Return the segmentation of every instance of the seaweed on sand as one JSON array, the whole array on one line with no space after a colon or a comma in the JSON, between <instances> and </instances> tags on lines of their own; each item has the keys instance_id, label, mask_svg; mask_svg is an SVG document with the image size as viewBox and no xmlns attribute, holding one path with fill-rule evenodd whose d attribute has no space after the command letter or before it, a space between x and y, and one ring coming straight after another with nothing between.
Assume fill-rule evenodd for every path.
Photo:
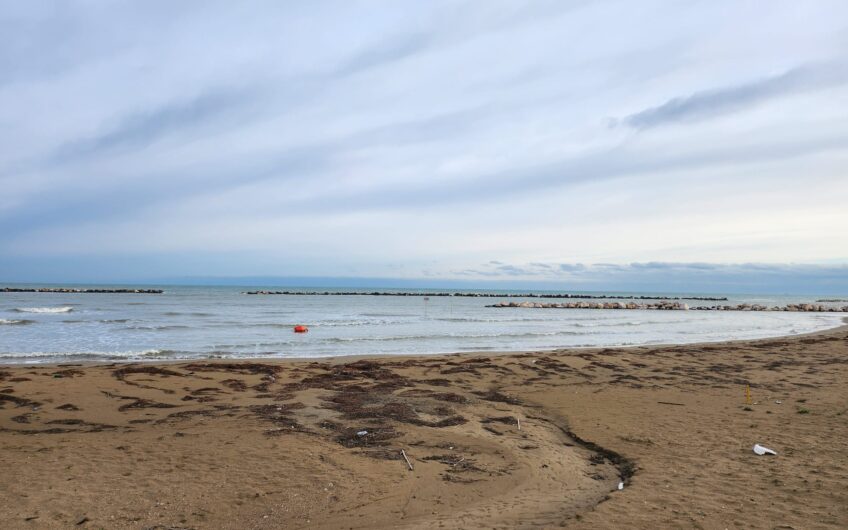
<instances>
[{"instance_id":1,"label":"seaweed on sand","mask_svg":"<svg viewBox=\"0 0 848 530\"><path fill-rule=\"evenodd\" d=\"M412 386L412 382L406 378L392 371L373 361L361 360L356 362L334 365L319 365L326 372L306 377L298 382L287 384L285 389L290 391L311 388L316 388L334 390L345 387L344 383L357 382L368 379L374 383L366 389L381 391L389 391L399 388Z\"/></svg>"},{"instance_id":2,"label":"seaweed on sand","mask_svg":"<svg viewBox=\"0 0 848 530\"><path fill-rule=\"evenodd\" d=\"M370 419L382 423L388 420L420 426L441 428L466 423L466 419L459 415L455 415L436 421L428 421L421 418L416 410L408 403L397 401L385 401L371 392L353 391L346 390L338 393L326 399L328 407L339 412L347 419ZM453 413L450 409L443 408L442 410L448 413Z\"/></svg>"},{"instance_id":3,"label":"seaweed on sand","mask_svg":"<svg viewBox=\"0 0 848 530\"><path fill-rule=\"evenodd\" d=\"M118 411L124 412L125 411L134 409L155 408L174 408L178 406L142 398L121 398L124 399L135 399L130 403L124 404L118 408Z\"/></svg>"},{"instance_id":4,"label":"seaweed on sand","mask_svg":"<svg viewBox=\"0 0 848 530\"><path fill-rule=\"evenodd\" d=\"M293 403L260 405L255 405L248 408L257 418L273 423L277 428L265 431L265 434L270 436L296 432L313 433L291 417L291 411L306 407L303 403L297 402Z\"/></svg>"},{"instance_id":5,"label":"seaweed on sand","mask_svg":"<svg viewBox=\"0 0 848 530\"><path fill-rule=\"evenodd\" d=\"M336 438L336 441L347 448L353 448L379 446L387 446L389 441L404 434L389 426L372 426L374 427L352 428L346 428L341 431Z\"/></svg>"},{"instance_id":6,"label":"seaweed on sand","mask_svg":"<svg viewBox=\"0 0 848 530\"><path fill-rule=\"evenodd\" d=\"M491 417L483 418L481 421L482 424L499 423L510 425L517 425L517 419L513 416L500 416L498 417Z\"/></svg>"},{"instance_id":7,"label":"seaweed on sand","mask_svg":"<svg viewBox=\"0 0 848 530\"><path fill-rule=\"evenodd\" d=\"M262 363L247 363L238 362L236 363L193 363L181 366L186 371L213 372L231 372L254 375L263 374L267 376L274 376L282 370L280 366Z\"/></svg>"},{"instance_id":8,"label":"seaweed on sand","mask_svg":"<svg viewBox=\"0 0 848 530\"><path fill-rule=\"evenodd\" d=\"M486 471L476 466L475 460L466 458L457 454L441 454L439 455L433 455L422 458L425 461L434 461L449 466L451 472L483 472Z\"/></svg>"},{"instance_id":9,"label":"seaweed on sand","mask_svg":"<svg viewBox=\"0 0 848 530\"><path fill-rule=\"evenodd\" d=\"M164 377L176 376L177 377L184 377L185 374L171 370L152 366L135 366L131 365L117 369L112 372L114 377L126 384L136 386L140 388L156 389L156 387L139 383L128 379L127 376L134 374L141 374L158 375ZM167 393L173 393L173 390L159 389Z\"/></svg>"},{"instance_id":10,"label":"seaweed on sand","mask_svg":"<svg viewBox=\"0 0 848 530\"><path fill-rule=\"evenodd\" d=\"M13 403L16 407L31 406L35 407L41 405L41 403L28 399L19 397L5 393L0 393L0 408L3 408L5 402Z\"/></svg>"},{"instance_id":11,"label":"seaweed on sand","mask_svg":"<svg viewBox=\"0 0 848 530\"><path fill-rule=\"evenodd\" d=\"M243 380L237 379L223 379L220 383L234 391L243 392L247 390L247 385Z\"/></svg>"},{"instance_id":12,"label":"seaweed on sand","mask_svg":"<svg viewBox=\"0 0 848 530\"><path fill-rule=\"evenodd\" d=\"M516 405L520 405L521 402L518 398L504 394L494 389L491 389L485 392L481 391L472 392L484 400L494 402L499 402Z\"/></svg>"},{"instance_id":13,"label":"seaweed on sand","mask_svg":"<svg viewBox=\"0 0 848 530\"><path fill-rule=\"evenodd\" d=\"M118 410L122 412L133 409L154 408L174 408L178 406L170 404L158 402L144 398L132 396L125 396L111 393L107 391L102 391L100 392L108 397L123 400L128 400L132 402L119 407Z\"/></svg>"}]
</instances>

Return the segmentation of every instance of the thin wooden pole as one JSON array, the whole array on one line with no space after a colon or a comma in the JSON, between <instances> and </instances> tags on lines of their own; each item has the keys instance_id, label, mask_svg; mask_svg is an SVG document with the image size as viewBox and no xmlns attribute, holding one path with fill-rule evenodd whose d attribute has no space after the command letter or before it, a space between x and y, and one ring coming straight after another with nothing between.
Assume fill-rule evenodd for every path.
<instances>
[{"instance_id":1,"label":"thin wooden pole","mask_svg":"<svg viewBox=\"0 0 848 530\"><path fill-rule=\"evenodd\" d=\"M404 450L402 448L401 453L406 462L408 466L410 471L412 471L413 470L413 466L406 454Z\"/></svg>"}]
</instances>

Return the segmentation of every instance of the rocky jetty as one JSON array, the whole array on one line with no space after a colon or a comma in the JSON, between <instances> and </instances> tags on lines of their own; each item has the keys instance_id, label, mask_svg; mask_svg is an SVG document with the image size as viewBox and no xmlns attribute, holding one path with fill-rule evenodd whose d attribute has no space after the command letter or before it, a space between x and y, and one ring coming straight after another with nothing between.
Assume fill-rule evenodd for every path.
<instances>
[{"instance_id":1,"label":"rocky jetty","mask_svg":"<svg viewBox=\"0 0 848 530\"><path fill-rule=\"evenodd\" d=\"M617 302L579 302L557 303L546 303L523 301L525 302L504 302L506 301L486 306L486 307L505 308L550 308L573 309L645 309L668 310L689 310L690 308L688 304L675 301L664 301L653 303Z\"/></svg>"},{"instance_id":2,"label":"rocky jetty","mask_svg":"<svg viewBox=\"0 0 848 530\"><path fill-rule=\"evenodd\" d=\"M470 297L493 298L529 298L552 299L601 299L624 300L686 300L709 301L726 301L727 297L676 297L620 295L594 295L575 293L556 293L552 294L536 293L509 293L505 294L482 292L431 292L397 291L382 292L378 291L369 292L359 291L280 291L258 290L245 292L244 294L253 295L345 296L410 296L433 297Z\"/></svg>"},{"instance_id":3,"label":"rocky jetty","mask_svg":"<svg viewBox=\"0 0 848 530\"><path fill-rule=\"evenodd\" d=\"M559 303L519 302L509 302L505 301L486 306L496 308L535 308L568 309L628 309L657 310L685 310L708 311L774 311L797 312L848 312L848 306L840 307L806 303L798 304L790 304L783 306L767 306L756 304L746 304L715 306L701 306L691 307L687 304L671 300L654 303L612 302L579 302Z\"/></svg>"},{"instance_id":4,"label":"rocky jetty","mask_svg":"<svg viewBox=\"0 0 848 530\"><path fill-rule=\"evenodd\" d=\"M160 289L86 289L64 288L24 288L2 287L0 292L11 293L29 293L33 292L46 293L70 293L68 294L85 293L112 294L162 294L164 291Z\"/></svg>"}]
</instances>

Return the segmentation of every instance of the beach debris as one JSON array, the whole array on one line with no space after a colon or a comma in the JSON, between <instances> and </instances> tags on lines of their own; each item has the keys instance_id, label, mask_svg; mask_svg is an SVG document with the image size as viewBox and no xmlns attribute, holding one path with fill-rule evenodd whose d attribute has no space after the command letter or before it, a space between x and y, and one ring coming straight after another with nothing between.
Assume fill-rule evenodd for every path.
<instances>
[{"instance_id":1,"label":"beach debris","mask_svg":"<svg viewBox=\"0 0 848 530\"><path fill-rule=\"evenodd\" d=\"M782 401L780 400L775 400L775 404L779 404L778 405L782 404Z\"/></svg>"},{"instance_id":2,"label":"beach debris","mask_svg":"<svg viewBox=\"0 0 848 530\"><path fill-rule=\"evenodd\" d=\"M401 454L406 462L411 472L413 470L413 466L403 449L401 449Z\"/></svg>"},{"instance_id":3,"label":"beach debris","mask_svg":"<svg viewBox=\"0 0 848 530\"><path fill-rule=\"evenodd\" d=\"M77 526L80 526L84 524L90 520L87 516L81 516L76 519L74 524Z\"/></svg>"},{"instance_id":4,"label":"beach debris","mask_svg":"<svg viewBox=\"0 0 848 530\"><path fill-rule=\"evenodd\" d=\"M755 444L753 447L753 452L758 455L761 456L768 454L773 455L778 455L775 451L766 447L762 446L759 444Z\"/></svg>"},{"instance_id":5,"label":"beach debris","mask_svg":"<svg viewBox=\"0 0 848 530\"><path fill-rule=\"evenodd\" d=\"M367 430L361 430L356 433L358 437L359 436L365 436L369 433L368 432Z\"/></svg>"},{"instance_id":6,"label":"beach debris","mask_svg":"<svg viewBox=\"0 0 848 530\"><path fill-rule=\"evenodd\" d=\"M624 488L624 482L622 481L620 481L618 485L618 490L623 490Z\"/></svg>"},{"instance_id":7,"label":"beach debris","mask_svg":"<svg viewBox=\"0 0 848 530\"><path fill-rule=\"evenodd\" d=\"M516 417L517 425L518 430L521 430L521 425L520 418L518 417Z\"/></svg>"}]
</instances>

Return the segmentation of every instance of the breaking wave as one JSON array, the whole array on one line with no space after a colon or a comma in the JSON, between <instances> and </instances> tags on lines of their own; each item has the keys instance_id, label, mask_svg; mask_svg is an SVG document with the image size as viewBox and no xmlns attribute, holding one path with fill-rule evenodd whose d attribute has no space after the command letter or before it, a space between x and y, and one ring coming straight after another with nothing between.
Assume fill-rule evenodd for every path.
<instances>
[{"instance_id":1,"label":"breaking wave","mask_svg":"<svg viewBox=\"0 0 848 530\"><path fill-rule=\"evenodd\" d=\"M42 307L20 308L16 308L14 311L21 313L42 313L46 314L63 313L67 313L73 311L73 307L69 306L63 306L61 307Z\"/></svg>"},{"instance_id":2,"label":"breaking wave","mask_svg":"<svg viewBox=\"0 0 848 530\"><path fill-rule=\"evenodd\" d=\"M0 325L23 325L32 324L36 322L32 320L22 319L4 319L0 318Z\"/></svg>"}]
</instances>

